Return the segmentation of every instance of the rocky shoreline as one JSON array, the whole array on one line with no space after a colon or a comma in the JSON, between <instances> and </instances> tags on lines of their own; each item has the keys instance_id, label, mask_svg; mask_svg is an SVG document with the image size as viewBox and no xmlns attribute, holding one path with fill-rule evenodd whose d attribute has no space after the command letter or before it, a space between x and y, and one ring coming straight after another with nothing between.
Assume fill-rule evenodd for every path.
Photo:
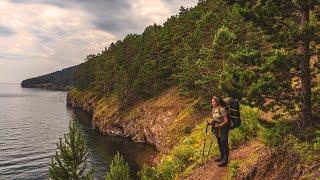
<instances>
[{"instance_id":1,"label":"rocky shoreline","mask_svg":"<svg viewBox=\"0 0 320 180\"><path fill-rule=\"evenodd\" d=\"M83 110L92 115L92 123L93 127L98 129L101 133L109 135L127 137L136 142L151 144L159 151L165 153L168 151L182 138L176 135L185 129L174 126L182 126L176 121L182 121L189 118L200 119L200 118L191 117L191 111L194 101L179 96L176 88L171 88L160 96L146 101L139 104L126 111L121 111L118 106L115 100L111 98L103 100L99 99L99 100L83 92L77 92L69 91L67 98L67 106L73 108L78 108Z\"/></svg>"}]
</instances>

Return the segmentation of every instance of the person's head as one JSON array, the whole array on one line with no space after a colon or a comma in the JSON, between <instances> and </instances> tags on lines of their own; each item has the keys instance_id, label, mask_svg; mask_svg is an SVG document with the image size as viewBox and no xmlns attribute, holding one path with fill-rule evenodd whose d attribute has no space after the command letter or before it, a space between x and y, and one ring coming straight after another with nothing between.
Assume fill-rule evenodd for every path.
<instances>
[{"instance_id":1,"label":"person's head","mask_svg":"<svg viewBox=\"0 0 320 180\"><path fill-rule=\"evenodd\" d=\"M219 106L223 106L223 101L221 97L217 96L213 96L211 100L211 104L215 107Z\"/></svg>"}]
</instances>

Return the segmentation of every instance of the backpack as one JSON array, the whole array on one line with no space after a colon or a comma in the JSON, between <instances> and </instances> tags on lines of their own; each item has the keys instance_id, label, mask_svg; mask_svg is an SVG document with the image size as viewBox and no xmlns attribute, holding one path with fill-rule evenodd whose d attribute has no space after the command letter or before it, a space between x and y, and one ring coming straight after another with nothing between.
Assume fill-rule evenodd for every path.
<instances>
[{"instance_id":1,"label":"backpack","mask_svg":"<svg viewBox=\"0 0 320 180\"><path fill-rule=\"evenodd\" d=\"M240 106L240 104L238 99L234 98L224 98L223 100L225 103L227 109L229 122L229 128L232 129L233 129L240 126L241 125L240 110L239 112Z\"/></svg>"}]
</instances>

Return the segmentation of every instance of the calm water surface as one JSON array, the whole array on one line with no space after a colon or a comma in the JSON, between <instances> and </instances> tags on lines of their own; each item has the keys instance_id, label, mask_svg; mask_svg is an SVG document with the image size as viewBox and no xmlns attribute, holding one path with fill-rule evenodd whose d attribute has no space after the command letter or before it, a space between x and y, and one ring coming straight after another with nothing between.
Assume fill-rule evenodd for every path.
<instances>
[{"instance_id":1,"label":"calm water surface","mask_svg":"<svg viewBox=\"0 0 320 180\"><path fill-rule=\"evenodd\" d=\"M66 92L53 91L37 89L28 89L20 88L20 84L0 84L0 179L47 179L49 164L56 150L56 144L59 138L68 131L68 122L71 120L78 122L86 140L90 155L90 163L95 166L95 175L96 179L104 179L105 173L110 163L117 151L121 153L129 165L134 175L144 163L148 162L151 156L155 156L155 149L146 145L135 143L125 138L113 137L102 135L98 132L91 129L90 117L82 111L70 109L66 107Z\"/></svg>"}]
</instances>

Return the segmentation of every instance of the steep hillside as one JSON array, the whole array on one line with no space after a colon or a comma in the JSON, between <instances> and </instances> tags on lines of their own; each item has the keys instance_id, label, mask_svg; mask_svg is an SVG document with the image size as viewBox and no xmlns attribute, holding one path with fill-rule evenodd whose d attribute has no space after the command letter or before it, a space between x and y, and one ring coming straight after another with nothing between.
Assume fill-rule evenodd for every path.
<instances>
[{"instance_id":1,"label":"steep hillside","mask_svg":"<svg viewBox=\"0 0 320 180\"><path fill-rule=\"evenodd\" d=\"M83 92L73 88L68 94L68 106L81 109L92 115L92 125L102 133L110 135L127 137L137 142L154 145L159 152L158 158L154 159L157 167L144 167L140 173L141 179L267 179L280 179L314 178L319 177L320 169L319 159L320 141L320 132L315 127L308 130L294 131L294 125L280 123L270 119L266 122L260 118L265 116L259 110L245 106L241 107L242 126L231 131L229 141L231 149L229 167L219 168L212 158L218 155L217 143L210 130L205 134L205 122L210 119L210 112L196 110L201 99L182 97L177 87L172 87L158 96L145 101L140 101L128 109L120 109L119 100L114 96L99 98L90 92ZM202 153L203 143L206 143L204 157ZM214 141L208 156L210 141Z\"/></svg>"}]
</instances>

